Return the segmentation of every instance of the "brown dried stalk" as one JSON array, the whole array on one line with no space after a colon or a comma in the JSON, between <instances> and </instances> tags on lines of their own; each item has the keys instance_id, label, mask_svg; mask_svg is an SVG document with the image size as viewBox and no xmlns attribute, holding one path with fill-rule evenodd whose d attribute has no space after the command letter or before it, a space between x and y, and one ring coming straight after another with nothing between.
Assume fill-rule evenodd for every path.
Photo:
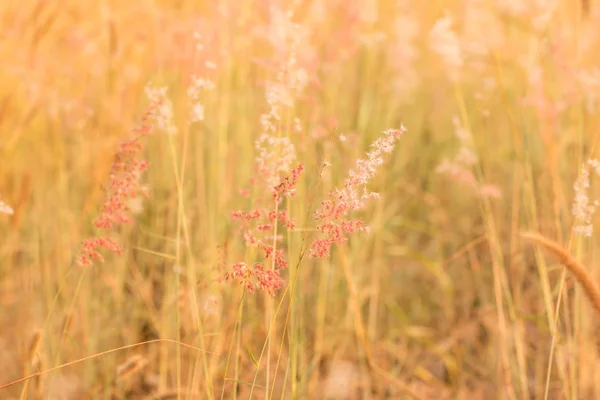
<instances>
[{"instance_id":1,"label":"brown dried stalk","mask_svg":"<svg viewBox=\"0 0 600 400\"><path fill-rule=\"evenodd\" d=\"M26 351L23 367L23 375L28 375L30 370L33 368L37 360L37 367L39 368L40 365L37 356L38 348L40 343L41 337L41 331L37 330L33 332L33 333L29 341ZM29 381L26 381L21 391L20 399L24 399L28 398Z\"/></svg>"},{"instance_id":2,"label":"brown dried stalk","mask_svg":"<svg viewBox=\"0 0 600 400\"><path fill-rule=\"evenodd\" d=\"M538 233L532 232L523 232L521 236L535 243L544 247L557 256L563 265L575 276L576 280L580 283L595 309L600 315L600 289L590 274L583 265L573 258L565 248L556 242L553 241Z\"/></svg>"},{"instance_id":3,"label":"brown dried stalk","mask_svg":"<svg viewBox=\"0 0 600 400\"><path fill-rule=\"evenodd\" d=\"M39 376L87 361L105 356L105 355L155 343L166 343L175 344L199 352L204 352L208 354L214 354L214 353L180 341L169 339L155 339L136 343L115 348L101 352L72 361L28 375L16 380L4 384L0 384L0 391L7 388Z\"/></svg>"}]
</instances>

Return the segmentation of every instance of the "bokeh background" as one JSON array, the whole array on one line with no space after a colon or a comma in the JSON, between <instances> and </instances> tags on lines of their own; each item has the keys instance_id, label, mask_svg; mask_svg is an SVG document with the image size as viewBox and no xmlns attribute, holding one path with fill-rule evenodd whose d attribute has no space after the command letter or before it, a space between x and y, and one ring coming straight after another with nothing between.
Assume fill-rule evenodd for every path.
<instances>
[{"instance_id":1,"label":"bokeh background","mask_svg":"<svg viewBox=\"0 0 600 400\"><path fill-rule=\"evenodd\" d=\"M552 256L519 235L534 230L558 242L596 278L597 244L593 220L581 221L573 215L574 185L597 152L600 85L600 3L590 0L325 1L59 0L9 0L0 3L0 199L14 211L0 216L0 385L59 366L54 370L0 390L0 398L62 399L249 398L348 399L388 398L459 399L600 399L600 366L598 318L578 284ZM280 115L275 135L289 139L305 169L294 198L284 204L300 228L281 237L291 267L281 272L285 283L274 298L222 279L235 262L254 260L230 212L251 209L265 193L249 190L255 177L256 142L265 132L264 118L275 105ZM141 157L151 163L140 179L149 194L131 203L132 221L111 233L125 250L122 255L104 254L105 262L81 268L75 261L81 241L97 233L92 223L101 209L119 141L129 138L150 104L146 89L165 87L173 118L144 139ZM384 130L403 125L408 129L368 187L381 195L354 216L372 228L333 248L330 257L298 261L304 232L315 228L309 212L338 185ZM592 169L588 204L593 208L596 172ZM158 339L163 340L101 354L112 349ZM260 357L271 325L269 349ZM195 98L188 96L193 86L200 87ZM272 326L269 319L282 304Z\"/></svg>"}]
</instances>

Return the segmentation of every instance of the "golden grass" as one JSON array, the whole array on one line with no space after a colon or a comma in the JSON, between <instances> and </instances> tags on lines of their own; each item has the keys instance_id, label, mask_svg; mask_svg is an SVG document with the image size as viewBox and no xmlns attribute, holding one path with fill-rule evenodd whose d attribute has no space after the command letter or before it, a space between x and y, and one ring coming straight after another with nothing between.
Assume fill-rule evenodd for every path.
<instances>
[{"instance_id":1,"label":"golden grass","mask_svg":"<svg viewBox=\"0 0 600 400\"><path fill-rule=\"evenodd\" d=\"M547 238L535 232L526 232L521 235L527 239L547 249L558 258L565 268L569 270L583 288L585 293L588 297L593 307L600 313L600 288L584 265L583 265L570 255L568 251L558 243Z\"/></svg>"},{"instance_id":2,"label":"golden grass","mask_svg":"<svg viewBox=\"0 0 600 400\"><path fill-rule=\"evenodd\" d=\"M15 210L12 215L0 214L0 398L207 398L322 398L338 367L354 398L567 398L600 398L598 239L573 236L572 189L583 161L597 156L600 76L598 72L600 6L596 1L560 2L548 12L528 1L520 11L490 0L445 2L301 0L293 17L307 36L293 35L283 44L271 41L280 29L269 25L286 2L227 0L221 2L154 0L100 2L27 0L1 2L0 75L0 199ZM297 63L307 71L308 85L283 112L276 136L290 139L306 169L293 199L279 204L296 219L298 231L280 231L284 240L271 243L284 250L291 267L282 273L287 285L273 300L221 280L234 262L254 263L260 254L246 246L229 212L251 209L263 194L255 188L247 198L240 194L252 178L262 114L269 112L264 90L280 70L288 84L294 65L281 69L297 38ZM141 156L151 162L141 181L151 189L132 222L112 232L126 251L122 256L106 255L106 262L85 269L74 264L80 241L97 233L92 224L102 205L117 144L136 126L148 104L144 91L147 82L168 87L177 135L156 131L144 140ZM355 235L325 259L303 257L307 239L315 235L312 213L383 130L403 124L409 129L369 186L382 197L356 216L372 227L371 233ZM457 71L431 46L429 32L447 11L464 59ZM212 78L216 89L201 93L205 119L191 124L187 90L194 74ZM461 168L435 172L444 159ZM197 51L194 31L202 34L204 49ZM594 175L589 195L598 198ZM472 159L465 168L458 155ZM296 117L303 130L294 131Z\"/></svg>"}]
</instances>

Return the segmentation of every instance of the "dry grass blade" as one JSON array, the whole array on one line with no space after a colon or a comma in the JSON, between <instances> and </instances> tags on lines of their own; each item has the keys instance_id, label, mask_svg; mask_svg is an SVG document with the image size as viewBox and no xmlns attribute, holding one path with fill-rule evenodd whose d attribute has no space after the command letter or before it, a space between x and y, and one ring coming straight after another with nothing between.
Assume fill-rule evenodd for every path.
<instances>
[{"instance_id":1,"label":"dry grass blade","mask_svg":"<svg viewBox=\"0 0 600 400\"><path fill-rule=\"evenodd\" d=\"M112 353L145 345L153 343L168 343L175 344L200 352L212 353L203 349L179 341L168 339L155 339L119 347L85 357L69 362L25 376L21 378L5 384L0 385L0 390L4 389L22 382L25 382L35 377L43 375L47 373L62 369L66 367L103 356Z\"/></svg>"},{"instance_id":2,"label":"dry grass blade","mask_svg":"<svg viewBox=\"0 0 600 400\"><path fill-rule=\"evenodd\" d=\"M41 331L37 330L32 334L28 344L26 357L25 359L28 366L34 363L38 350L41 338Z\"/></svg>"},{"instance_id":3,"label":"dry grass blade","mask_svg":"<svg viewBox=\"0 0 600 400\"><path fill-rule=\"evenodd\" d=\"M530 232L523 232L521 236L535 243L544 247L554 254L573 275L582 286L597 312L600 314L600 289L584 266L572 257L564 247L557 243L538 233Z\"/></svg>"},{"instance_id":4,"label":"dry grass blade","mask_svg":"<svg viewBox=\"0 0 600 400\"><path fill-rule=\"evenodd\" d=\"M41 332L38 330L36 330L30 339L28 344L24 361L23 371L23 375L28 375L30 370L33 366L36 360L38 349L40 343L41 337ZM28 380L23 386L20 398L25 400L28 396Z\"/></svg>"}]
</instances>

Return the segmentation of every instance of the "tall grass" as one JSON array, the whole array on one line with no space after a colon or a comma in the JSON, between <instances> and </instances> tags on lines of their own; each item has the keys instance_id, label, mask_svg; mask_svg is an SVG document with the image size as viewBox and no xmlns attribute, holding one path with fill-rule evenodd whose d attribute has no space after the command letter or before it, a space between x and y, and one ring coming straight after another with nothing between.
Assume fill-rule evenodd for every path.
<instances>
[{"instance_id":1,"label":"tall grass","mask_svg":"<svg viewBox=\"0 0 600 400\"><path fill-rule=\"evenodd\" d=\"M0 398L210 398L443 398L572 399L600 397L596 217L599 68L598 64L600 7L593 2L457 0L443 3L400 1L177 1L97 2L27 0L0 4L2 22L0 89Z\"/></svg>"}]
</instances>

